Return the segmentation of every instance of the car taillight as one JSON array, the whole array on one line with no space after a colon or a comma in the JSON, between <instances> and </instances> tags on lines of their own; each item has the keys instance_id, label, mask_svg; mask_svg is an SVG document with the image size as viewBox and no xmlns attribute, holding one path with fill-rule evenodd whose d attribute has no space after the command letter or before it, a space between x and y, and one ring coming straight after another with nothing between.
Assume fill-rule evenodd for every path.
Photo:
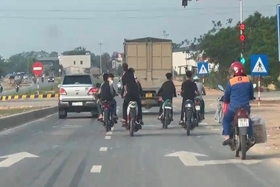
<instances>
[{"instance_id":1,"label":"car taillight","mask_svg":"<svg viewBox=\"0 0 280 187\"><path fill-rule=\"evenodd\" d=\"M66 95L67 94L65 90L66 89L60 88L59 90L59 94L62 95Z\"/></svg>"},{"instance_id":2,"label":"car taillight","mask_svg":"<svg viewBox=\"0 0 280 187\"><path fill-rule=\"evenodd\" d=\"M98 88L92 88L88 91L88 95L93 95L98 93Z\"/></svg>"}]
</instances>

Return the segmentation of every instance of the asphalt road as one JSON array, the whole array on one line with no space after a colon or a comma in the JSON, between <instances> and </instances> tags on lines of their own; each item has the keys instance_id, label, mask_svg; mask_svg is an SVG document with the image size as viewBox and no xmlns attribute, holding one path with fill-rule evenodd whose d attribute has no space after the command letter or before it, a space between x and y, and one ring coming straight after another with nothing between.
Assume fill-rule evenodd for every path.
<instances>
[{"instance_id":1,"label":"asphalt road","mask_svg":"<svg viewBox=\"0 0 280 187\"><path fill-rule=\"evenodd\" d=\"M30 89L35 89L37 88L37 84L32 83L30 86L23 87L21 88L20 86L19 94L25 92ZM47 81L42 82L44 83L40 82L39 83L40 88L42 88L55 84L55 83L50 82L49 84ZM3 95L7 95L16 93L15 89L6 91L4 90L1 94L0 92L0 96Z\"/></svg>"},{"instance_id":2,"label":"asphalt road","mask_svg":"<svg viewBox=\"0 0 280 187\"><path fill-rule=\"evenodd\" d=\"M21 126L15 129L0 132L0 186L7 187L88 187L107 187L111 186L118 187L168 187L173 186L179 187L194 186L201 187L205 186L210 187L250 187L279 187L280 181L279 175L280 171L278 166L271 164L269 157L260 156L252 151L248 153L248 160L241 163L235 163L240 161L228 148L221 145L222 139L220 126L212 123L213 113L212 108L208 108L205 122L194 130L190 137L186 136L186 132L178 124L178 119L170 125L169 129L163 130L160 123L151 111L157 112L157 108L145 112L144 119L145 124L142 130L138 131L134 137L130 137L120 124L116 125L112 132L106 134L103 126L95 119L89 118L87 114L72 114L66 119L60 119L55 115ZM179 119L178 111L176 111L174 118ZM117 112L121 113L120 105ZM181 156L182 162L177 156ZM196 157L192 156L196 152Z\"/></svg>"}]
</instances>

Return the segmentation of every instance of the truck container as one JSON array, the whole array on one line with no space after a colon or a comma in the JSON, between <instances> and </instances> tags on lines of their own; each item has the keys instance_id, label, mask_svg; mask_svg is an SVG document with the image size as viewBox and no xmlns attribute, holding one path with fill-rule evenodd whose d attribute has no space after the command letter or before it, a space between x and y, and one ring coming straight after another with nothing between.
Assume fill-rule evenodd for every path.
<instances>
[{"instance_id":1,"label":"truck container","mask_svg":"<svg viewBox=\"0 0 280 187\"><path fill-rule=\"evenodd\" d=\"M124 61L131 67L135 69L135 73L139 82L140 82L143 88L144 94L144 98L142 98L142 107L149 108L159 106L160 102L159 104L157 93L162 84L166 80L165 73L172 73L172 40L147 37L148 38L130 39L124 39Z\"/></svg>"}]
</instances>

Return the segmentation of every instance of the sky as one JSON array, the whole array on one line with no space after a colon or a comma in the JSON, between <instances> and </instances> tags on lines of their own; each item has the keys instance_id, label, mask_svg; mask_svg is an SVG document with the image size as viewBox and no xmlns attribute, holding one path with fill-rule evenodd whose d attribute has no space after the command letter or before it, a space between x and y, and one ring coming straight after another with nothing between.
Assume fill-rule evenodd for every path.
<instances>
[{"instance_id":1,"label":"sky","mask_svg":"<svg viewBox=\"0 0 280 187\"><path fill-rule=\"evenodd\" d=\"M192 0L186 8L182 7L182 0L117 0L44 0L0 0L0 55L6 58L14 54L32 50L37 51L44 50L49 52L54 51L61 52L81 46L85 47L96 54L100 54L100 49L98 43L102 43L102 52L107 52L111 53L115 51L122 52L124 39L132 39L146 37L151 37L164 38L163 30L168 34L168 38L178 43L185 39L192 39L207 32L212 26L212 20L225 22L228 18L232 18L234 23L240 20L239 7L239 0L199 0L198 2ZM280 0L244 0L244 19L257 10L266 16L271 16L276 14L276 5L280 4Z\"/></svg>"}]
</instances>

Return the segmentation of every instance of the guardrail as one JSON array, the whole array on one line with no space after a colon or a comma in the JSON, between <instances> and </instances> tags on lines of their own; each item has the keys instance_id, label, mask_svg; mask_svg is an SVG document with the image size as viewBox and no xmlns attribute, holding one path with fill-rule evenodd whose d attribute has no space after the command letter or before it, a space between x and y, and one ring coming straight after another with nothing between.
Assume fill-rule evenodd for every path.
<instances>
[{"instance_id":1,"label":"guardrail","mask_svg":"<svg viewBox=\"0 0 280 187\"><path fill-rule=\"evenodd\" d=\"M22 95L14 95L4 96L0 96L0 101L12 100L27 99L37 99L52 98L58 98L58 94L41 94L37 95L35 94L31 94L29 95L26 94Z\"/></svg>"}]
</instances>

